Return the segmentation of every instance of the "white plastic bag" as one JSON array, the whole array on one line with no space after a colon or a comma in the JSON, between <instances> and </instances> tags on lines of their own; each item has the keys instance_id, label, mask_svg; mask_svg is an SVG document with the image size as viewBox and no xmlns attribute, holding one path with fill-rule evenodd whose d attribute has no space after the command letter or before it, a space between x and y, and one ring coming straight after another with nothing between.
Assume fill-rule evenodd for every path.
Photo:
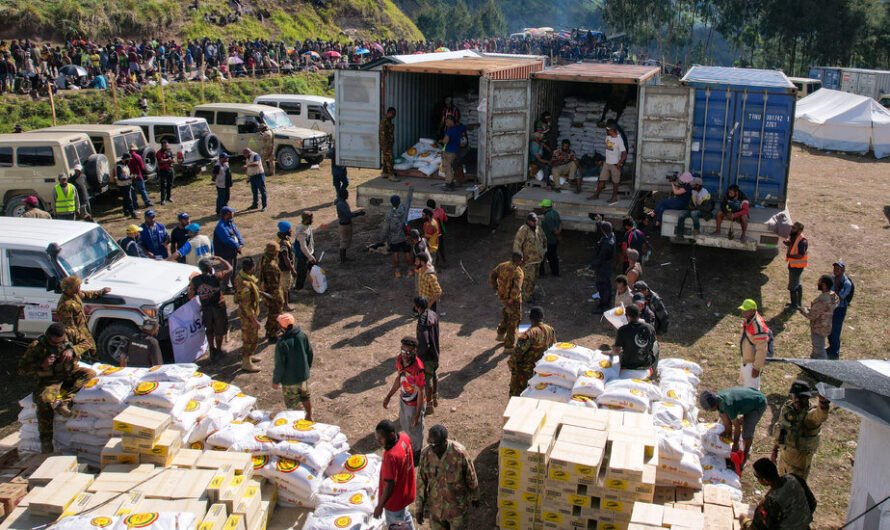
<instances>
[{"instance_id":1,"label":"white plastic bag","mask_svg":"<svg viewBox=\"0 0 890 530\"><path fill-rule=\"evenodd\" d=\"M537 399L563 403L567 403L571 400L572 394L571 389L559 386L544 383L540 383L533 387L531 385L521 393L521 397Z\"/></svg>"},{"instance_id":2,"label":"white plastic bag","mask_svg":"<svg viewBox=\"0 0 890 530\"><path fill-rule=\"evenodd\" d=\"M374 499L366 491L359 491L359 492L336 495L318 495L318 507L315 512L317 515L338 514L348 513L357 511L369 515L373 514L375 506Z\"/></svg>"},{"instance_id":3,"label":"white plastic bag","mask_svg":"<svg viewBox=\"0 0 890 530\"><path fill-rule=\"evenodd\" d=\"M379 473L382 462L381 458L374 454L351 454L347 452L342 452L333 457L325 472L326 476L330 476L342 473L351 473L377 477Z\"/></svg>"},{"instance_id":4,"label":"white plastic bag","mask_svg":"<svg viewBox=\"0 0 890 530\"><path fill-rule=\"evenodd\" d=\"M333 529L356 530L370 530L378 528L380 526L371 526L368 515L362 512L356 511L345 513L328 513L322 512L320 515L317 510L307 517L303 530L329 530Z\"/></svg>"},{"instance_id":5,"label":"white plastic bag","mask_svg":"<svg viewBox=\"0 0 890 530\"><path fill-rule=\"evenodd\" d=\"M137 384L125 401L127 404L157 410L170 411L180 402L184 403L191 399L194 395L192 391L187 391L184 384L177 383L145 381Z\"/></svg>"},{"instance_id":6,"label":"white plastic bag","mask_svg":"<svg viewBox=\"0 0 890 530\"><path fill-rule=\"evenodd\" d=\"M605 374L598 370L591 369L582 371L572 388L573 397L579 395L594 398L599 397L605 390Z\"/></svg>"},{"instance_id":7,"label":"white plastic bag","mask_svg":"<svg viewBox=\"0 0 890 530\"><path fill-rule=\"evenodd\" d=\"M200 419L205 417L209 412L211 408L211 403L207 401L202 401L191 399L184 402L180 402L171 412L174 424L178 429L184 432L191 431L196 425Z\"/></svg>"},{"instance_id":8,"label":"white plastic bag","mask_svg":"<svg viewBox=\"0 0 890 530\"><path fill-rule=\"evenodd\" d=\"M655 426L667 426L678 429L682 428L682 424L685 413L684 408L679 404L669 401L659 401L652 404L652 412Z\"/></svg>"},{"instance_id":9,"label":"white plastic bag","mask_svg":"<svg viewBox=\"0 0 890 530\"><path fill-rule=\"evenodd\" d=\"M181 364L171 364L154 366L148 369L146 373L141 377L140 381L172 382L185 384L191 380L197 370L198 366L192 363L183 363Z\"/></svg>"},{"instance_id":10,"label":"white plastic bag","mask_svg":"<svg viewBox=\"0 0 890 530\"><path fill-rule=\"evenodd\" d=\"M313 265L309 272L309 276L312 287L315 292L321 294L326 292L328 285L324 269L317 265Z\"/></svg>"},{"instance_id":11,"label":"white plastic bag","mask_svg":"<svg viewBox=\"0 0 890 530\"><path fill-rule=\"evenodd\" d=\"M634 389L641 391L647 396L650 401L661 399L662 396L659 387L648 381L640 379L620 379L606 383L606 390L613 389L625 389L629 390Z\"/></svg>"},{"instance_id":12,"label":"white plastic bag","mask_svg":"<svg viewBox=\"0 0 890 530\"><path fill-rule=\"evenodd\" d=\"M637 388L631 388L607 385L605 392L597 398L597 404L601 407L606 407L614 409L620 409L638 412L648 412L650 404L650 400L646 392Z\"/></svg>"},{"instance_id":13,"label":"white plastic bag","mask_svg":"<svg viewBox=\"0 0 890 530\"><path fill-rule=\"evenodd\" d=\"M268 464L261 471L262 476L293 493L310 496L317 492L322 481L317 471L294 460L271 456Z\"/></svg>"},{"instance_id":14,"label":"white plastic bag","mask_svg":"<svg viewBox=\"0 0 890 530\"><path fill-rule=\"evenodd\" d=\"M242 422L236 420L222 427L222 428L208 436L206 441L208 446L218 447L227 450L240 440L253 436L255 427L254 424Z\"/></svg>"},{"instance_id":15,"label":"white plastic bag","mask_svg":"<svg viewBox=\"0 0 890 530\"><path fill-rule=\"evenodd\" d=\"M241 392L240 388L225 382L212 380L209 387L214 391L211 397L219 403L228 403Z\"/></svg>"},{"instance_id":16,"label":"white plastic bag","mask_svg":"<svg viewBox=\"0 0 890 530\"><path fill-rule=\"evenodd\" d=\"M732 442L731 438L727 436L723 436L724 428L721 423L709 423L705 424L700 424L699 428L702 433L701 440L704 451L716 457L725 459L730 457L732 446Z\"/></svg>"},{"instance_id":17,"label":"white plastic bag","mask_svg":"<svg viewBox=\"0 0 890 530\"><path fill-rule=\"evenodd\" d=\"M598 408L595 399L587 396L581 395L573 395L571 399L568 403L570 405L589 408Z\"/></svg>"},{"instance_id":18,"label":"white plastic bag","mask_svg":"<svg viewBox=\"0 0 890 530\"><path fill-rule=\"evenodd\" d=\"M295 440L313 444L323 441L330 442L341 432L338 426L312 422L304 419L297 420L292 422L280 419L276 419L268 429L267 432L268 436L277 440Z\"/></svg>"},{"instance_id":19,"label":"white plastic bag","mask_svg":"<svg viewBox=\"0 0 890 530\"><path fill-rule=\"evenodd\" d=\"M676 358L659 359L659 371L663 368L673 368L688 371L699 377L702 375L703 371L700 365L691 361Z\"/></svg>"},{"instance_id":20,"label":"white plastic bag","mask_svg":"<svg viewBox=\"0 0 890 530\"><path fill-rule=\"evenodd\" d=\"M318 490L318 495L338 495L344 493L352 493L360 491L365 491L371 493L376 491L378 484L378 477L373 477L366 475L351 473L339 473L326 478L321 484Z\"/></svg>"}]
</instances>

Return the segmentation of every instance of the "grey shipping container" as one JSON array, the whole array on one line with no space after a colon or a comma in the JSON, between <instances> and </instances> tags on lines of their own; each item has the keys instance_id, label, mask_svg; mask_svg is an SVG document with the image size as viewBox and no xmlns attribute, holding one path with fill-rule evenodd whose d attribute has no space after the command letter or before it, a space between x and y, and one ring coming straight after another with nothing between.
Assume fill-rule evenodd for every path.
<instances>
[{"instance_id":1,"label":"grey shipping container","mask_svg":"<svg viewBox=\"0 0 890 530\"><path fill-rule=\"evenodd\" d=\"M847 92L873 98L880 101L881 95L890 94L890 71L871 70L848 68L842 68L840 72L840 90Z\"/></svg>"}]
</instances>

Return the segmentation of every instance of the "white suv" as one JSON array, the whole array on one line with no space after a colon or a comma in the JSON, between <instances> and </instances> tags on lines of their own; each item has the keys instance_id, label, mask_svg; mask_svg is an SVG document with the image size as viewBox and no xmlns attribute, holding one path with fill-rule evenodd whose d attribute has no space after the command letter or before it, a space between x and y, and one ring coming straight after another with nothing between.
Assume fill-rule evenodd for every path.
<instances>
[{"instance_id":1,"label":"white suv","mask_svg":"<svg viewBox=\"0 0 890 530\"><path fill-rule=\"evenodd\" d=\"M183 175L187 177L193 177L215 164L220 151L220 142L217 136L212 134L207 121L201 118L170 116L150 116L117 121L115 124L137 126L141 128L148 143L156 150L161 149L161 140L166 140L170 149L175 153L176 161L174 168L177 175Z\"/></svg>"},{"instance_id":2,"label":"white suv","mask_svg":"<svg viewBox=\"0 0 890 530\"><path fill-rule=\"evenodd\" d=\"M52 313L61 294L59 284L64 277L76 274L83 279L83 290L97 290L107 287L112 291L98 299L84 301L89 328L96 341L100 357L106 362L116 362L129 337L136 333L146 318L158 319L161 325L158 339L169 341L167 320L174 310L186 302L190 275L198 272L198 268L189 265L127 256L110 235L100 226L95 223L0 217L0 305L22 306L16 328L0 327L0 337L34 338L43 333L52 321Z\"/></svg>"}]
</instances>

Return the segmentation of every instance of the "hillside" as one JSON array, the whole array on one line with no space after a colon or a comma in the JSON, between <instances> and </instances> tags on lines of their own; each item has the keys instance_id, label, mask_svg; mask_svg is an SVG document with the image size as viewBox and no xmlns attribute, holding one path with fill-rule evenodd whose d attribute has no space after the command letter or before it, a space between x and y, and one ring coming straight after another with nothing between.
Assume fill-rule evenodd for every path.
<instances>
[{"instance_id":1,"label":"hillside","mask_svg":"<svg viewBox=\"0 0 890 530\"><path fill-rule=\"evenodd\" d=\"M233 3L226 0L3 0L0 4L0 17L6 22L0 30L0 38L39 38L56 40L76 36L103 41L118 36L126 39L153 38L199 38L204 37L233 39L279 38L288 42L310 38L335 39L360 38L387 39L391 38L420 39L422 35L413 22L390 0L314 0L310 1L278 0L242 0L243 12L239 20L224 25L209 20L234 15Z\"/></svg>"}]
</instances>

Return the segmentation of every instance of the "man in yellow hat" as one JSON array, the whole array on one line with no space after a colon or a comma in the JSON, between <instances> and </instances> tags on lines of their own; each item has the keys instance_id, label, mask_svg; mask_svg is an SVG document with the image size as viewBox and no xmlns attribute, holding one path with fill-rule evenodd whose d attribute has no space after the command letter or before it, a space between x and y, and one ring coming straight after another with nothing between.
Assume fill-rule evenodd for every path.
<instances>
[{"instance_id":1,"label":"man in yellow hat","mask_svg":"<svg viewBox=\"0 0 890 530\"><path fill-rule=\"evenodd\" d=\"M134 257L145 258L147 257L138 240L139 239L139 235L142 230L140 226L133 224L126 226L126 237L118 241L119 246L125 251L127 255Z\"/></svg>"},{"instance_id":2,"label":"man in yellow hat","mask_svg":"<svg viewBox=\"0 0 890 530\"><path fill-rule=\"evenodd\" d=\"M742 357L742 363L740 373L740 385L760 390L760 377L772 344L772 334L764 319L758 312L757 303L751 299L745 299L738 308L742 313L744 320L739 343Z\"/></svg>"},{"instance_id":3,"label":"man in yellow hat","mask_svg":"<svg viewBox=\"0 0 890 530\"><path fill-rule=\"evenodd\" d=\"M560 273L559 269L558 244L561 238L561 219L559 214L553 207L552 199L543 199L539 205L544 211L541 222L541 227L544 233L546 240L546 244L545 261L550 265L550 271L553 276L559 277ZM540 270L542 277L544 274L544 261L542 261Z\"/></svg>"},{"instance_id":4,"label":"man in yellow hat","mask_svg":"<svg viewBox=\"0 0 890 530\"><path fill-rule=\"evenodd\" d=\"M68 339L74 346L74 352L78 358L86 362L94 362L98 361L95 342L90 332L83 306L83 299L96 299L112 291L107 287L100 290L88 291L81 291L81 279L76 275L65 277L61 282L61 288L63 293L58 302L56 312L57 321L63 325Z\"/></svg>"}]
</instances>

